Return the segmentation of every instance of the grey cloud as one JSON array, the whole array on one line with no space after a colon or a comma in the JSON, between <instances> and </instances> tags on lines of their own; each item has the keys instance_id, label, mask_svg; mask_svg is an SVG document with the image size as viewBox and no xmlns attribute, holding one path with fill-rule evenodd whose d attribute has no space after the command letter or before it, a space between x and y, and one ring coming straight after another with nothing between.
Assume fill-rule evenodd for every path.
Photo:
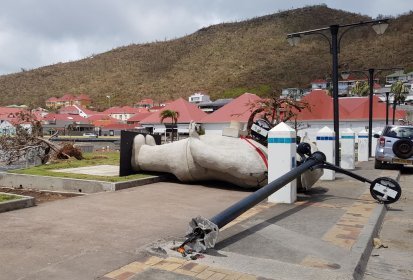
<instances>
[{"instance_id":1,"label":"grey cloud","mask_svg":"<svg viewBox=\"0 0 413 280\"><path fill-rule=\"evenodd\" d=\"M15 72L23 68L30 69L58 62L80 59L92 54L101 52L132 43L143 43L158 40L171 39L195 32L199 28L222 22L237 21L273 13L278 11L310 5L319 4L321 1L307 1L261 0L257 1L243 0L154 0L150 1L136 0L73 0L69 1L57 0L3 0L0 15L0 74ZM406 12L410 9L409 1L399 0L387 1L383 0L367 1L348 0L344 1L327 1L325 3L330 7L366 14L374 17L380 14L388 14L395 15Z\"/></svg>"}]
</instances>

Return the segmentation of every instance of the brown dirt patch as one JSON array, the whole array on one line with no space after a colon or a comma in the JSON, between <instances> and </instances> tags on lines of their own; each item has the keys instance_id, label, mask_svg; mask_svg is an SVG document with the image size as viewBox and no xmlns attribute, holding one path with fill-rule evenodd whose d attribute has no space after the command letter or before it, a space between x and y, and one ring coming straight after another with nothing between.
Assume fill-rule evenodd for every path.
<instances>
[{"instance_id":1,"label":"brown dirt patch","mask_svg":"<svg viewBox=\"0 0 413 280\"><path fill-rule=\"evenodd\" d=\"M0 192L15 194L19 195L30 196L35 198L37 204L59 200L77 196L79 196L78 194L62 193L53 192L36 190L36 189L13 188L4 187L0 187Z\"/></svg>"}]
</instances>

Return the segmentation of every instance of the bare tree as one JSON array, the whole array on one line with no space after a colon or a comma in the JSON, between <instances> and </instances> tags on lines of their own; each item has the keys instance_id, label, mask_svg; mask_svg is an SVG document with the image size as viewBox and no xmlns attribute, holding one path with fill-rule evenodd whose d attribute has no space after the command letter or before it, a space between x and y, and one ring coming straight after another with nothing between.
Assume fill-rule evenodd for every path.
<instances>
[{"instance_id":1,"label":"bare tree","mask_svg":"<svg viewBox=\"0 0 413 280\"><path fill-rule=\"evenodd\" d=\"M282 98L274 96L266 99L262 99L251 102L249 104L250 109L252 113L249 118L247 125L247 129L248 135L251 135L251 128L255 118L257 114L261 114L261 117L269 122L273 126L274 126L281 122L285 122L291 119L295 119L300 112L305 109L310 109L308 103L290 98Z\"/></svg>"},{"instance_id":2,"label":"bare tree","mask_svg":"<svg viewBox=\"0 0 413 280\"><path fill-rule=\"evenodd\" d=\"M17 113L16 120L11 123L15 126L15 133L2 135L0 137L0 149L1 153L0 157L0 161L11 164L27 159L29 157L39 157L43 165L51 159L55 158L62 159L68 159L73 156L78 159L83 159L82 155L79 149L75 148L72 144L67 145L61 146L50 141L52 138L57 136L57 133L53 135L48 139L43 138L42 131L42 127L40 122L33 114L28 111L22 111Z\"/></svg>"}]
</instances>

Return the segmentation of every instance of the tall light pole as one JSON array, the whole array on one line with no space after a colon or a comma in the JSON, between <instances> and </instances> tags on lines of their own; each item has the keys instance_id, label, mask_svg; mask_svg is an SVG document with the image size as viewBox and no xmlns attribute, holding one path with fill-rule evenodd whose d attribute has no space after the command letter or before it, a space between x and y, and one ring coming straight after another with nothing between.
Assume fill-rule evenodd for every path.
<instances>
[{"instance_id":1,"label":"tall light pole","mask_svg":"<svg viewBox=\"0 0 413 280\"><path fill-rule=\"evenodd\" d=\"M369 107L368 128L368 157L372 157L372 133L373 111L373 106L374 84L374 75L377 70L376 74L377 74L382 71L400 70L403 69L399 67L395 67L393 68L372 68L361 70L353 70L347 71L342 73L342 77L345 79L348 78L350 72L353 73L361 73L365 75L368 79L369 87ZM388 119L386 116L386 120ZM365 74L368 73L367 75Z\"/></svg>"},{"instance_id":2,"label":"tall light pole","mask_svg":"<svg viewBox=\"0 0 413 280\"><path fill-rule=\"evenodd\" d=\"M328 27L287 34L287 40L292 47L300 43L301 36L308 35L320 35L328 41L330 48L330 52L332 55L332 72L333 92L333 116L334 120L335 142L335 165L340 166L339 151L339 112L338 89L338 55L340 48L340 43L343 35L353 28L360 26L371 25L376 33L380 35L384 33L388 26L389 19L380 19L382 20L365 21L350 24L340 25L335 24ZM330 32L330 37L324 34ZM339 35L340 29L344 30Z\"/></svg>"},{"instance_id":3,"label":"tall light pole","mask_svg":"<svg viewBox=\"0 0 413 280\"><path fill-rule=\"evenodd\" d=\"M105 96L108 98L109 108L111 107L111 96L109 95Z\"/></svg>"},{"instance_id":4,"label":"tall light pole","mask_svg":"<svg viewBox=\"0 0 413 280\"><path fill-rule=\"evenodd\" d=\"M386 126L388 125L389 109L389 93L391 93L387 91L385 92L386 98Z\"/></svg>"}]
</instances>

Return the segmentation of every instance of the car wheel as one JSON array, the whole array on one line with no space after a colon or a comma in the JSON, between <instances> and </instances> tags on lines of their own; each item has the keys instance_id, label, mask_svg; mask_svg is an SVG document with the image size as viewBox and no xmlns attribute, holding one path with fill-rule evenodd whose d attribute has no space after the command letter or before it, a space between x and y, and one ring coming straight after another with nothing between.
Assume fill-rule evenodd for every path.
<instances>
[{"instance_id":1,"label":"car wheel","mask_svg":"<svg viewBox=\"0 0 413 280\"><path fill-rule=\"evenodd\" d=\"M409 139L399 139L401 140L397 140L393 145L392 149L395 155L400 158L403 159L407 159L413 156L413 142Z\"/></svg>"},{"instance_id":2,"label":"car wheel","mask_svg":"<svg viewBox=\"0 0 413 280\"><path fill-rule=\"evenodd\" d=\"M374 167L376 169L382 169L386 166L385 165L383 162L376 159L375 158Z\"/></svg>"}]
</instances>

